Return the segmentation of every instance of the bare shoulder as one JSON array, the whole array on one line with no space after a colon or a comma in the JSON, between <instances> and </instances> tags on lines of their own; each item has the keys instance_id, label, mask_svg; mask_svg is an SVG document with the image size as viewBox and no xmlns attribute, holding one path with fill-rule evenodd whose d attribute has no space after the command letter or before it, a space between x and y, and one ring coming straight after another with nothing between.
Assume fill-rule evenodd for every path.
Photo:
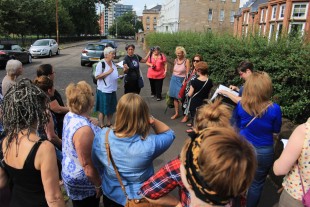
<instances>
[{"instance_id":1,"label":"bare shoulder","mask_svg":"<svg viewBox=\"0 0 310 207\"><path fill-rule=\"evenodd\" d=\"M40 153L44 154L42 155L51 154L48 152L55 151L55 147L54 146L51 142L46 140L47 141L43 141L40 146L38 150L38 153L42 154Z\"/></svg>"}]
</instances>

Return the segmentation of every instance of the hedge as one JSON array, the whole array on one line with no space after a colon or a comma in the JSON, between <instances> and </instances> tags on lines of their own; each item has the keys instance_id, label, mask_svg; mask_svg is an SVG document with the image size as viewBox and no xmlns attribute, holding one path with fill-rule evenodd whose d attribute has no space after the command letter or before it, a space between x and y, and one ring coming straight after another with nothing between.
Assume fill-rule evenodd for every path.
<instances>
[{"instance_id":1,"label":"hedge","mask_svg":"<svg viewBox=\"0 0 310 207\"><path fill-rule=\"evenodd\" d=\"M146 43L148 47L156 45L160 46L162 51L169 57L175 58L174 50L176 46L182 46L186 48L188 58L192 57L197 53L202 55L204 60L209 63L210 77L217 84L231 85L229 84L239 85L243 83L235 72L235 68L241 61L246 59L253 62L256 70L265 71L272 77L274 90L273 101L277 102L282 108L283 116L298 124L305 122L310 115L310 44L306 44L301 38L282 37L277 40L269 41L267 38L259 36L250 36L243 38L236 38L231 35L222 34L187 32L181 32L177 33L151 33L146 36Z\"/></svg>"}]
</instances>

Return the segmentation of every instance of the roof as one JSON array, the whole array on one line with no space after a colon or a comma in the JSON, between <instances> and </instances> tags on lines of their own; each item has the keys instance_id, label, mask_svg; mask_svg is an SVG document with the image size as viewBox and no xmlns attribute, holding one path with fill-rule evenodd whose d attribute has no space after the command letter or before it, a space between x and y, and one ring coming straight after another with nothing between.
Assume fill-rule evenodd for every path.
<instances>
[{"instance_id":1,"label":"roof","mask_svg":"<svg viewBox=\"0 0 310 207\"><path fill-rule=\"evenodd\" d=\"M156 10L161 11L162 5L158 5L154 7L149 10Z\"/></svg>"},{"instance_id":2,"label":"roof","mask_svg":"<svg viewBox=\"0 0 310 207\"><path fill-rule=\"evenodd\" d=\"M257 12L259 7L259 5L263 4L268 2L268 0L255 0L251 6L250 12Z\"/></svg>"}]
</instances>

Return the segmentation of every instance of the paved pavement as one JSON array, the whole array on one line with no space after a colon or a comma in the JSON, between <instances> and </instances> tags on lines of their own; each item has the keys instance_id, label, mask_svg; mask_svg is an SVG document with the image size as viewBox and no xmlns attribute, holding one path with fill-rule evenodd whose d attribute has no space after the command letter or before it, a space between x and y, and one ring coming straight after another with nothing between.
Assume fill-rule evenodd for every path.
<instances>
[{"instance_id":1,"label":"paved pavement","mask_svg":"<svg viewBox=\"0 0 310 207\"><path fill-rule=\"evenodd\" d=\"M162 121L168 125L174 130L176 134L176 138L173 144L164 154L159 157L154 161L154 165L155 169L158 169L164 165L168 161L172 159L177 156L180 151L187 136L185 132L187 128L185 124L180 123L181 118L174 120L169 119L174 113L174 109L167 109L167 112L165 112L166 108L165 100L159 101L151 97L149 82L146 78L147 67L145 64L141 64L140 67L144 77L145 83L145 87L141 91L141 95L145 100L148 104L152 115ZM259 207L272 207L278 200L279 196L276 192L276 188L273 186L269 180L267 180ZM85 44L89 41L83 41L83 42L64 44L60 46L64 49L71 47L80 46ZM170 78L169 77L164 80L163 89L163 98L168 90ZM142 49L142 45L136 44L136 48L135 52L144 58L145 53ZM123 95L123 88L120 86L117 93L119 96ZM72 205L70 201L67 204L68 207ZM119 51L124 48L118 48L118 52ZM120 60L123 58L121 56ZM176 194L176 192L173 193Z\"/></svg>"}]
</instances>

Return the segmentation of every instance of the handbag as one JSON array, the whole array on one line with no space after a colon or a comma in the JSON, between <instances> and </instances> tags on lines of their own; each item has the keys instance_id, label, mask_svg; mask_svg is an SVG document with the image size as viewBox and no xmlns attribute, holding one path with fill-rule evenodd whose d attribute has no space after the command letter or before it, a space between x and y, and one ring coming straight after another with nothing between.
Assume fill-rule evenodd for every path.
<instances>
[{"instance_id":1,"label":"handbag","mask_svg":"<svg viewBox=\"0 0 310 207\"><path fill-rule=\"evenodd\" d=\"M180 89L179 94L178 92L178 97L181 101L182 100L185 98L185 93L188 82L189 82L194 74L194 70L190 75L184 82Z\"/></svg>"},{"instance_id":2,"label":"handbag","mask_svg":"<svg viewBox=\"0 0 310 207\"><path fill-rule=\"evenodd\" d=\"M144 81L141 75L138 79L138 84L139 88L143 88L144 86Z\"/></svg>"},{"instance_id":3,"label":"handbag","mask_svg":"<svg viewBox=\"0 0 310 207\"><path fill-rule=\"evenodd\" d=\"M125 207L163 207L160 205L158 205L150 203L147 199L143 198L139 199L129 199L124 185L122 181L121 177L113 159L112 156L110 148L108 134L109 136L110 129L111 128L109 128L106 133L105 138L105 145L107 154L108 164L110 164L110 161L112 165L116 174L116 176L120 184L126 198L126 202Z\"/></svg>"},{"instance_id":4,"label":"handbag","mask_svg":"<svg viewBox=\"0 0 310 207\"><path fill-rule=\"evenodd\" d=\"M305 191L302 178L300 171L300 169L297 161L298 172L300 179L303 192L302 201L303 205L306 207L310 207L310 189L308 189L308 190L305 194Z\"/></svg>"}]
</instances>

